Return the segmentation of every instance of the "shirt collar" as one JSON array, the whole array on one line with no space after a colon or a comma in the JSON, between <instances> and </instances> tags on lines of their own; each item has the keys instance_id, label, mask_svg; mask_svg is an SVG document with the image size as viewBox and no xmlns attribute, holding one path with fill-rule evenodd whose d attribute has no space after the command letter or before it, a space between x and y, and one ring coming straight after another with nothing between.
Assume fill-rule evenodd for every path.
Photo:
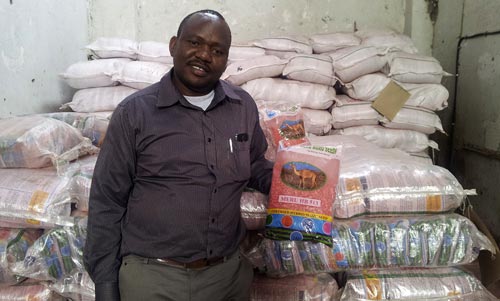
<instances>
[{"instance_id":1,"label":"shirt collar","mask_svg":"<svg viewBox=\"0 0 500 301\"><path fill-rule=\"evenodd\" d=\"M190 106L183 96L175 86L172 79L173 73L173 67L169 72L162 77L159 84L159 92L158 96L157 107L168 107L173 105L179 102L185 106ZM220 79L215 86L215 95L211 105L207 108L209 109L226 99L233 102L241 103L242 99L239 95L235 93L228 83Z\"/></svg>"}]
</instances>

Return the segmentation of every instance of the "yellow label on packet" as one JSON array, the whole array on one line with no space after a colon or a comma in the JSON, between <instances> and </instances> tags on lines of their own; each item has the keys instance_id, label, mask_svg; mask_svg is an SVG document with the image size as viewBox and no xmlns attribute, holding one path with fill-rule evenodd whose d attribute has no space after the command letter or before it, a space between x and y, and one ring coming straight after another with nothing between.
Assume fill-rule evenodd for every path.
<instances>
[{"instance_id":1,"label":"yellow label on packet","mask_svg":"<svg viewBox=\"0 0 500 301\"><path fill-rule=\"evenodd\" d=\"M426 210L429 211L442 211L442 204L441 195L427 195L426 198Z\"/></svg>"},{"instance_id":2,"label":"yellow label on packet","mask_svg":"<svg viewBox=\"0 0 500 301\"><path fill-rule=\"evenodd\" d=\"M359 178L347 178L343 181L345 182L345 186L347 191L361 191L361 182Z\"/></svg>"},{"instance_id":3,"label":"yellow label on packet","mask_svg":"<svg viewBox=\"0 0 500 301\"><path fill-rule=\"evenodd\" d=\"M41 212L43 212L43 207L47 199L48 199L49 193L39 190L35 190L37 191L34 191L31 197L30 201L28 205L28 211ZM40 223L39 221L32 219L27 219L26 222L30 224L37 225L41 224Z\"/></svg>"},{"instance_id":4,"label":"yellow label on packet","mask_svg":"<svg viewBox=\"0 0 500 301\"><path fill-rule=\"evenodd\" d=\"M43 207L45 202L48 198L49 194L48 193L44 191L36 190L32 195L28 206L28 210L31 211L39 212L43 212Z\"/></svg>"},{"instance_id":5,"label":"yellow label on packet","mask_svg":"<svg viewBox=\"0 0 500 301\"><path fill-rule=\"evenodd\" d=\"M381 283L379 278L372 274L364 273L365 284L366 288L367 298L369 300L382 300L382 288Z\"/></svg>"}]
</instances>

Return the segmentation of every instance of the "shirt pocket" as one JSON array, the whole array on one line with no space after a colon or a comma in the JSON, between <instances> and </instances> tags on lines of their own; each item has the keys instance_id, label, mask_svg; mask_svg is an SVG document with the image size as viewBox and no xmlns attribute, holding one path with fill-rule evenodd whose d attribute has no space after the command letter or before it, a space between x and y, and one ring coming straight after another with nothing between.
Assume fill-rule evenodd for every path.
<instances>
[{"instance_id":1,"label":"shirt pocket","mask_svg":"<svg viewBox=\"0 0 500 301\"><path fill-rule=\"evenodd\" d=\"M245 181L249 179L251 174L250 151L250 145L249 141L237 141L232 137L232 150L230 149L229 151L233 161L234 170L233 175L236 180Z\"/></svg>"}]
</instances>

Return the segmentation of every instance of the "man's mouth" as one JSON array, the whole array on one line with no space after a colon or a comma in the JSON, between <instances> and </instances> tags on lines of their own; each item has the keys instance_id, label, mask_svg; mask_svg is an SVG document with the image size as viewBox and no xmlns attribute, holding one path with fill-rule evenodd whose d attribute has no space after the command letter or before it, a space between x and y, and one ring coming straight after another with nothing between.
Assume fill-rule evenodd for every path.
<instances>
[{"instance_id":1,"label":"man's mouth","mask_svg":"<svg viewBox=\"0 0 500 301\"><path fill-rule=\"evenodd\" d=\"M191 65L191 66L193 69L195 74L199 76L203 76L207 74L208 73L208 69L198 65Z\"/></svg>"}]
</instances>

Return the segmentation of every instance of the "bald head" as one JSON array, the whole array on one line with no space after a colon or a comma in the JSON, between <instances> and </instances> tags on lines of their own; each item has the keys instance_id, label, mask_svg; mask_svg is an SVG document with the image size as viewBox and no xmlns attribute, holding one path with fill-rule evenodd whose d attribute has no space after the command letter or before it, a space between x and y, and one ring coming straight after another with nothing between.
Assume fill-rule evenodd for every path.
<instances>
[{"instance_id":1,"label":"bald head","mask_svg":"<svg viewBox=\"0 0 500 301\"><path fill-rule=\"evenodd\" d=\"M180 36L185 25L190 18L195 15L200 14L205 16L208 17L221 20L221 21L225 22L225 18L218 12L214 10L206 9L197 11L191 13L184 18L179 25L177 32L177 36L179 37Z\"/></svg>"}]
</instances>

